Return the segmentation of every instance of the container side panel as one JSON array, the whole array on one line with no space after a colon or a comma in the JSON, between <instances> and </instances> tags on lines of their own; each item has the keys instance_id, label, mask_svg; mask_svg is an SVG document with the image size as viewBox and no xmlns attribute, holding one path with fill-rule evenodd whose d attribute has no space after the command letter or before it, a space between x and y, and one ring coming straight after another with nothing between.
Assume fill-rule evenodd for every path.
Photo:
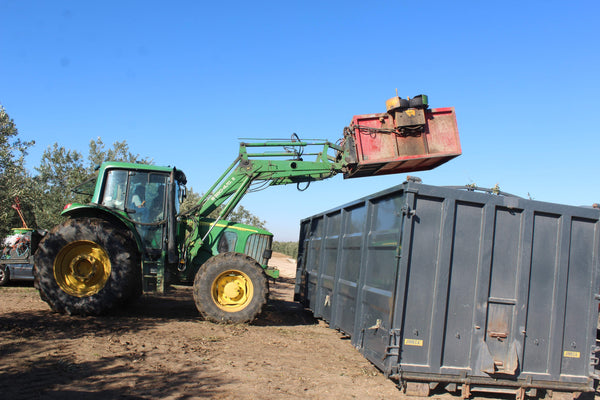
<instances>
[{"instance_id":1,"label":"container side panel","mask_svg":"<svg viewBox=\"0 0 600 400\"><path fill-rule=\"evenodd\" d=\"M308 236L310 229L310 220L301 221L298 254L297 260L295 293L294 297L296 301L299 301L307 307L309 306L306 294L307 287L306 258L308 251L309 240Z\"/></svg>"},{"instance_id":2,"label":"container side panel","mask_svg":"<svg viewBox=\"0 0 600 400\"><path fill-rule=\"evenodd\" d=\"M341 225L341 213L339 211L328 216L328 224L326 238L326 251L325 260L323 268L323 274L332 278L335 276L337 259L337 254Z\"/></svg>"},{"instance_id":3,"label":"container side panel","mask_svg":"<svg viewBox=\"0 0 600 400\"><path fill-rule=\"evenodd\" d=\"M490 354L494 361L494 367L486 369L485 373L493 373L497 372L511 374L515 373L514 355L515 351L513 343L517 339L512 334L512 328L515 312L519 267L521 236L523 215L522 211L501 207L497 207L494 224L494 237L491 270L491 277L488 304L487 325L485 340Z\"/></svg>"},{"instance_id":4,"label":"container side panel","mask_svg":"<svg viewBox=\"0 0 600 400\"><path fill-rule=\"evenodd\" d=\"M471 344L473 332L473 316L475 304L475 292L477 284L479 253L483 236L483 204L457 202L455 209L455 220L454 224L447 307L442 358L442 366L452 368L469 368L471 356Z\"/></svg>"},{"instance_id":5,"label":"container side panel","mask_svg":"<svg viewBox=\"0 0 600 400\"><path fill-rule=\"evenodd\" d=\"M551 328L553 319L558 317L554 314L556 309L555 303L556 301L554 292L555 282L558 276L559 260L559 250L560 245L559 238L561 220L559 215L540 213L535 213L533 223L533 232L530 280L527 312L526 333L524 345L523 371L527 372L544 374L549 372L551 334L553 334Z\"/></svg>"},{"instance_id":6,"label":"container side panel","mask_svg":"<svg viewBox=\"0 0 600 400\"><path fill-rule=\"evenodd\" d=\"M339 329L348 334L353 334L355 326L355 318L357 305L358 285L360 274L362 250L362 239L365 227L366 211L366 203L362 205L348 209L344 213L344 233L342 239L342 248L340 269L339 288L335 300L335 304L336 316L334 326Z\"/></svg>"},{"instance_id":7,"label":"container side panel","mask_svg":"<svg viewBox=\"0 0 600 400\"><path fill-rule=\"evenodd\" d=\"M521 220L522 216L521 212L499 207L496 211L493 252L491 272L490 297L495 298L515 299L517 287L517 272L516 268L518 264L521 224Z\"/></svg>"},{"instance_id":8,"label":"container side panel","mask_svg":"<svg viewBox=\"0 0 600 400\"><path fill-rule=\"evenodd\" d=\"M570 242L568 276L565 322L563 341L561 375L586 376L589 362L590 343L592 339L590 335L590 330L586 328L589 324L593 294L594 246L596 237L597 221L573 218L571 225L571 238Z\"/></svg>"},{"instance_id":9,"label":"container side panel","mask_svg":"<svg viewBox=\"0 0 600 400\"><path fill-rule=\"evenodd\" d=\"M312 219L309 235L309 239L308 250L306 256L307 292L307 296L310 307L314 311L316 317L317 305L318 275L319 274L320 262L322 247L322 240L324 220L323 217Z\"/></svg>"},{"instance_id":10,"label":"container side panel","mask_svg":"<svg viewBox=\"0 0 600 400\"><path fill-rule=\"evenodd\" d=\"M320 280L319 305L322 317L327 322L331 322L331 315L333 295L335 284L335 279L336 269L341 223L341 210L327 216L327 225L324 246L324 254L323 265L321 271Z\"/></svg>"},{"instance_id":11,"label":"container side panel","mask_svg":"<svg viewBox=\"0 0 600 400\"><path fill-rule=\"evenodd\" d=\"M402 219L402 214L401 210L403 203L403 195L398 195L386 197L373 203L373 218L369 233L369 245L367 263L366 287L379 289L391 293L396 284L397 260L399 241L399 235Z\"/></svg>"},{"instance_id":12,"label":"container side panel","mask_svg":"<svg viewBox=\"0 0 600 400\"><path fill-rule=\"evenodd\" d=\"M401 364L421 365L428 366L429 356L429 346L428 339L431 334L432 315L435 289L435 280L439 249L441 221L443 210L443 199L424 197L418 196L415 207L416 215L412 216L412 234L405 293L402 343Z\"/></svg>"},{"instance_id":13,"label":"container side panel","mask_svg":"<svg viewBox=\"0 0 600 400\"><path fill-rule=\"evenodd\" d=\"M373 201L371 208L372 215L368 237L367 257L364 282L362 289L361 326L364 331L363 352L368 359L382 369L384 368L386 350L389 344L392 313L393 311L394 289L396 285L402 216L401 210L404 203L404 197L401 191Z\"/></svg>"}]
</instances>

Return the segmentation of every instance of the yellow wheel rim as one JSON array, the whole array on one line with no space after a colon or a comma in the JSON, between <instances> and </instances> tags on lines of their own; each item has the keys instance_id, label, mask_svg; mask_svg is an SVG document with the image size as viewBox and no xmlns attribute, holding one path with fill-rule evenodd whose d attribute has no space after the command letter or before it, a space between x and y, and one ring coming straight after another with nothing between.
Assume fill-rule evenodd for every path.
<instances>
[{"instance_id":1,"label":"yellow wheel rim","mask_svg":"<svg viewBox=\"0 0 600 400\"><path fill-rule=\"evenodd\" d=\"M104 249L94 242L90 241L78 241L70 243L61 249L54 261L54 276L57 283L62 290L71 296L82 297L90 296L97 293L104 287L111 273L111 264L108 255Z\"/></svg>"},{"instance_id":2,"label":"yellow wheel rim","mask_svg":"<svg viewBox=\"0 0 600 400\"><path fill-rule=\"evenodd\" d=\"M218 307L227 312L236 312L244 309L249 305L253 296L253 285L251 280L247 275L240 271L234 270L230 270L222 273L214 280L211 286L211 290L213 301Z\"/></svg>"}]
</instances>

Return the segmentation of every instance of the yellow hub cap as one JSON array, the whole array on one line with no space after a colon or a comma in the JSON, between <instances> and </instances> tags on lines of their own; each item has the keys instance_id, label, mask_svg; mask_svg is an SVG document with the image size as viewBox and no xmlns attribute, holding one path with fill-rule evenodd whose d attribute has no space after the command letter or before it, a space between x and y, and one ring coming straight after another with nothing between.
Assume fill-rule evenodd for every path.
<instances>
[{"instance_id":1,"label":"yellow hub cap","mask_svg":"<svg viewBox=\"0 0 600 400\"><path fill-rule=\"evenodd\" d=\"M57 283L62 290L68 294L77 297L83 297L90 296L97 293L104 287L111 273L111 264L108 255L104 249L97 244L91 241L78 241L70 243L61 249L54 262L54 276Z\"/></svg>"},{"instance_id":2,"label":"yellow hub cap","mask_svg":"<svg viewBox=\"0 0 600 400\"><path fill-rule=\"evenodd\" d=\"M230 270L222 273L213 281L211 288L212 298L216 305L223 310L229 312L236 312L241 310L248 306L253 296L253 285L250 278L242 272L234 270Z\"/></svg>"}]
</instances>

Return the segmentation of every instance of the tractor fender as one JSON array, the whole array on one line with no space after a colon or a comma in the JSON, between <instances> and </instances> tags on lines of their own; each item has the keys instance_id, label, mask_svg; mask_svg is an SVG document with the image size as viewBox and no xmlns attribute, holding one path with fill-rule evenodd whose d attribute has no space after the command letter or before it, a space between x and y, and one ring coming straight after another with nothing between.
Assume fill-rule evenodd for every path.
<instances>
[{"instance_id":1,"label":"tractor fender","mask_svg":"<svg viewBox=\"0 0 600 400\"><path fill-rule=\"evenodd\" d=\"M144 247L140 236L133 223L130 222L121 212L99 205L86 205L74 203L66 207L61 213L62 216L65 216L71 219L78 218L99 218L110 222L116 226L120 226L122 229L131 231L135 239L138 250L142 255L144 251Z\"/></svg>"}]
</instances>

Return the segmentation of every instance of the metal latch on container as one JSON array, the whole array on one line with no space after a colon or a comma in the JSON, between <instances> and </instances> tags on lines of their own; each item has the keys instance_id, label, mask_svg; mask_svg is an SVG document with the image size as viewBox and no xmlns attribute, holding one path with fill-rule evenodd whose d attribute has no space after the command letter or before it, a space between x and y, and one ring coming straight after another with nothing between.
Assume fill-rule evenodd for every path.
<instances>
[{"instance_id":1,"label":"metal latch on container","mask_svg":"<svg viewBox=\"0 0 600 400\"><path fill-rule=\"evenodd\" d=\"M371 330L376 330L381 328L382 326L382 321L381 319L377 319L376 322L376 324L366 329Z\"/></svg>"},{"instance_id":2,"label":"metal latch on container","mask_svg":"<svg viewBox=\"0 0 600 400\"><path fill-rule=\"evenodd\" d=\"M489 337L498 339L499 340L505 339L508 337L508 333L504 332L495 332L489 331L488 333Z\"/></svg>"},{"instance_id":3,"label":"metal latch on container","mask_svg":"<svg viewBox=\"0 0 600 400\"><path fill-rule=\"evenodd\" d=\"M598 354L600 351L600 347L597 345L593 346L592 346L591 350L590 359L590 365L594 367L599 365L600 361Z\"/></svg>"},{"instance_id":4,"label":"metal latch on container","mask_svg":"<svg viewBox=\"0 0 600 400\"><path fill-rule=\"evenodd\" d=\"M389 331L390 337L390 344L386 347L385 352L383 359L385 360L387 357L394 356L398 356L400 349L400 338L402 333L401 329L392 329Z\"/></svg>"},{"instance_id":5,"label":"metal latch on container","mask_svg":"<svg viewBox=\"0 0 600 400\"><path fill-rule=\"evenodd\" d=\"M590 364L592 372L588 375L593 379L600 380L600 374L594 373L598 370L594 367L598 366L600 361L598 357L598 352L600 352L600 348L596 345L592 347L590 357ZM597 342L598 344L598 339Z\"/></svg>"},{"instance_id":6,"label":"metal latch on container","mask_svg":"<svg viewBox=\"0 0 600 400\"><path fill-rule=\"evenodd\" d=\"M416 214L416 210L411 210L410 206L406 205L404 205L401 209L402 213L405 215L409 216L409 217L414 215Z\"/></svg>"}]
</instances>

